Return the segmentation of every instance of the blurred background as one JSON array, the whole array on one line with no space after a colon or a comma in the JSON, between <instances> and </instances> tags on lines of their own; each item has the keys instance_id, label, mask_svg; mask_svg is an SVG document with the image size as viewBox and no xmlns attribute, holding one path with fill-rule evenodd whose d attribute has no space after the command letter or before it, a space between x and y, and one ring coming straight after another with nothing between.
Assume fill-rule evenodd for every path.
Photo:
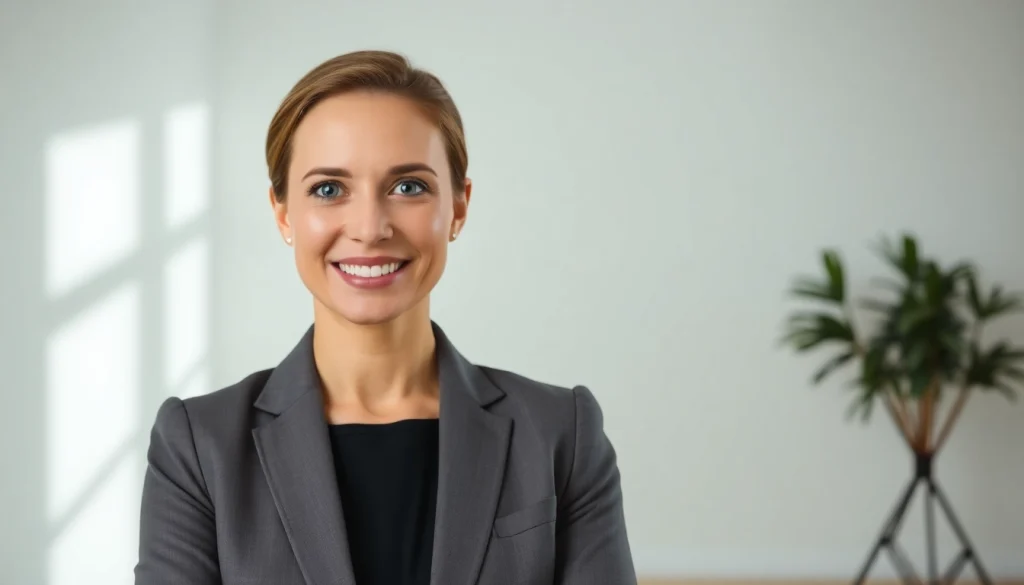
<instances>
[{"instance_id":1,"label":"blurred background","mask_svg":"<svg viewBox=\"0 0 1024 585\"><path fill-rule=\"evenodd\" d=\"M4 406L0 420L0 584L131 584L145 453L156 408L167 395L188 396L212 391L281 360L311 322L311 304L270 216L263 151L266 127L280 100L305 71L331 56L365 47L398 50L445 81L465 117L475 189L469 221L433 299L433 315L469 359L561 385L588 384L600 401L619 456L629 533L638 572L645 578L847 580L858 570L911 470L911 458L889 419L877 414L866 425L843 418L852 396L839 378L814 391L809 380L816 364L777 345L793 275L816 272L822 246L842 249L855 291L883 269L867 245L881 235L911 230L940 258L973 258L991 279L1024 290L1024 1L661 1L371 2L290 0L0 0L0 167L4 196L0 220L0 395ZM989 570L997 579L1024 578L1024 406L988 395L969 402L937 472ZM903 532L904 546L920 568L925 551L920 509L913 507ZM1017 319L998 333L1024 340L1024 320ZM954 551L949 533L940 533L940 550ZM894 575L885 559L871 575Z\"/></svg>"}]
</instances>

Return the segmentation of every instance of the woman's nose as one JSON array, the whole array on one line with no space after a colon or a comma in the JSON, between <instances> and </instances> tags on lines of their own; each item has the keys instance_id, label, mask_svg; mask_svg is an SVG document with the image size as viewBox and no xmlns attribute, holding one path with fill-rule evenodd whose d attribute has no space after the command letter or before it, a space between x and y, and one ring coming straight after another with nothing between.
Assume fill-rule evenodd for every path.
<instances>
[{"instance_id":1,"label":"woman's nose","mask_svg":"<svg viewBox=\"0 0 1024 585\"><path fill-rule=\"evenodd\" d=\"M345 231L349 238L367 244L372 244L390 238L393 232L386 204L379 197L369 196L360 197L356 196L349 204L346 215Z\"/></svg>"}]
</instances>

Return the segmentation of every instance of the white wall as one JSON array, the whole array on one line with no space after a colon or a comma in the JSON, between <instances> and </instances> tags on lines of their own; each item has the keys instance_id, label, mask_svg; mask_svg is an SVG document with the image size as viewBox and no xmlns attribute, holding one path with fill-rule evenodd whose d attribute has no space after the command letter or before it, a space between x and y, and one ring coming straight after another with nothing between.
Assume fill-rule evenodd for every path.
<instances>
[{"instance_id":1,"label":"white wall","mask_svg":"<svg viewBox=\"0 0 1024 585\"><path fill-rule=\"evenodd\" d=\"M206 279L210 238L205 171L210 161L201 148L207 142L212 64L212 4L203 0L99 0L82 3L64 0L0 0L0 176L4 196L0 219L0 393L0 584L91 585L129 583L137 552L139 498L149 431L157 405L167 396L208 386L209 332L201 309L210 296Z\"/></svg>"},{"instance_id":2,"label":"white wall","mask_svg":"<svg viewBox=\"0 0 1024 585\"><path fill-rule=\"evenodd\" d=\"M61 322L37 296L44 283L40 241L45 140L64 129L139 112L152 117L178 104L204 100L212 104L212 214L189 235L211 235L210 358L197 367L212 389L279 361L309 323L309 300L272 225L262 144L273 109L298 77L326 57L362 47L399 50L446 81L467 121L475 193L467 230L452 250L448 272L434 297L434 315L469 358L558 384L588 383L604 405L608 430L620 454L630 534L638 569L647 574L848 577L858 568L909 472L910 461L884 417L864 426L843 422L849 396L838 382L812 392L807 382L817 360L796 358L776 347L790 277L814 270L821 246L841 246L860 287L881 270L865 246L880 233L912 228L943 259L975 258L991 278L1022 290L1024 196L1024 4L1013 2L646 2L639 6L607 2L430 3L222 0L214 10L198 0L149 18L153 6L126 3L88 12L54 0L28 14L35 28L0 53L1 80L15 79L13 98L4 89L0 166L17 213L3 216L3 261L18 277L4 291L4 356L13 356L14 383L1 389L25 415L4 426L4 469L28 469L28 481L0 481L4 494L27 503L10 530L0 528L1 549L19 552L0 563L0 581L31 582L52 554L38 518L45 517L46 455L23 437L40 436L50 410L39 396L48 339ZM938 472L991 573L1024 576L1024 455L1024 408L987 396L971 401ZM155 301L144 301L142 373L164 374L167 342L160 269L150 275ZM923 552L920 511L915 509L904 542L911 553ZM161 383L135 411L144 427L157 398L180 387ZM68 25L40 34L46 14L64 14ZM0 39L28 28L0 18ZM1000 330L1024 342L1024 322ZM187 241L170 236L165 252ZM883 560L876 575L892 574Z\"/></svg>"}]
</instances>

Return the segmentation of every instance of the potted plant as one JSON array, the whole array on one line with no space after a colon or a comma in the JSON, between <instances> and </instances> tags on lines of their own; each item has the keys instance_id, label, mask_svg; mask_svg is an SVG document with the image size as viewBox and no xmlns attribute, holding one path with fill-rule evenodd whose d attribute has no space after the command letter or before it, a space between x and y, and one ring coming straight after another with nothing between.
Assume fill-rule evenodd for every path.
<instances>
[{"instance_id":1,"label":"potted plant","mask_svg":"<svg viewBox=\"0 0 1024 585\"><path fill-rule=\"evenodd\" d=\"M1024 380L1024 350L1001 340L984 346L981 338L982 328L994 320L1024 308L1020 297L1004 293L998 285L983 292L976 268L967 261L947 266L922 255L914 236L905 234L896 245L884 239L876 251L893 270L893 276L872 281L887 295L862 299L856 305L874 314L874 327L863 330L855 323L846 274L839 254L832 250L823 251L824 279L799 278L790 292L796 298L814 305L791 314L783 342L800 352L829 348L836 350L812 377L816 385L845 366L855 366L857 375L852 384L858 393L850 414L860 413L865 421L879 404L891 417L915 458L915 473L888 520L855 582L861 585L881 550L887 550L904 583L921 583L896 539L902 519L918 486L926 486L925 511L929 583L939 583L935 538L934 505L938 501L960 543L961 551L945 571L942 582L953 583L968 563L973 565L982 584L988 585L991 581L945 495L932 474L932 462L948 438L969 397L976 392L996 391L1013 400L1016 384Z\"/></svg>"}]
</instances>

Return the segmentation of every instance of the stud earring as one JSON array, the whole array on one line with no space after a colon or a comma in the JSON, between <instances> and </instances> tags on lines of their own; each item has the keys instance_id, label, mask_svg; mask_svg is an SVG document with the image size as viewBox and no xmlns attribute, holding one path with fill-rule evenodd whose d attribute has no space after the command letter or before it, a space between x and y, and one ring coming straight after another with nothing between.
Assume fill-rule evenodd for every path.
<instances>
[{"instance_id":1,"label":"stud earring","mask_svg":"<svg viewBox=\"0 0 1024 585\"><path fill-rule=\"evenodd\" d=\"M286 237L285 240L286 244L291 245L292 243L292 238L290 237Z\"/></svg>"},{"instance_id":2,"label":"stud earring","mask_svg":"<svg viewBox=\"0 0 1024 585\"><path fill-rule=\"evenodd\" d=\"M458 232L453 232L450 239L451 241L455 241L456 240L458 236Z\"/></svg>"}]
</instances>

